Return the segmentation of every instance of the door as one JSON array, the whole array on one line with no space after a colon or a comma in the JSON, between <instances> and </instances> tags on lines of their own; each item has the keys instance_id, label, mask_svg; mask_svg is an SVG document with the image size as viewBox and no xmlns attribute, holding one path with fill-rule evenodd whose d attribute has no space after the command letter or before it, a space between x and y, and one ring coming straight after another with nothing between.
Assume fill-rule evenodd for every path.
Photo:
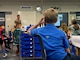
<instances>
[{"instance_id":1,"label":"door","mask_svg":"<svg viewBox=\"0 0 80 60\"><path fill-rule=\"evenodd\" d=\"M5 12L0 12L0 25L4 25L5 27Z\"/></svg>"}]
</instances>

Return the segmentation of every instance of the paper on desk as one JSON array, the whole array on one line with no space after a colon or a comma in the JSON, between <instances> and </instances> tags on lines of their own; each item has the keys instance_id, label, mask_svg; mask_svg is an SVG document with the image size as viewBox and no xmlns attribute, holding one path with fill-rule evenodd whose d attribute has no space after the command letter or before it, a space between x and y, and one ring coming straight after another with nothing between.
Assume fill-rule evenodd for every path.
<instances>
[{"instance_id":1,"label":"paper on desk","mask_svg":"<svg viewBox=\"0 0 80 60\"><path fill-rule=\"evenodd\" d=\"M77 47L80 48L80 36L71 36L70 41L71 39L72 44Z\"/></svg>"}]
</instances>

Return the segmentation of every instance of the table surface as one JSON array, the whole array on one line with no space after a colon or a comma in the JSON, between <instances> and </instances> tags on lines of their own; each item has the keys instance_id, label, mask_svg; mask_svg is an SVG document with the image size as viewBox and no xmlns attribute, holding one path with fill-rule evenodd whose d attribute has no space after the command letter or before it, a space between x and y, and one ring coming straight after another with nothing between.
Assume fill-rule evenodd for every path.
<instances>
[{"instance_id":1,"label":"table surface","mask_svg":"<svg viewBox=\"0 0 80 60\"><path fill-rule=\"evenodd\" d=\"M79 48L80 48L80 36L71 36L71 38L69 39L72 43L73 45Z\"/></svg>"}]
</instances>

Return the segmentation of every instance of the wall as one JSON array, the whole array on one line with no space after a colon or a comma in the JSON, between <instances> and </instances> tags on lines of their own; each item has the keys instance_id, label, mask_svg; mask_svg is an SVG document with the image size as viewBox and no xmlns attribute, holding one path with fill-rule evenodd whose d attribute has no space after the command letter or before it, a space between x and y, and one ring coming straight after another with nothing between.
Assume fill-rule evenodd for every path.
<instances>
[{"instance_id":1,"label":"wall","mask_svg":"<svg viewBox=\"0 0 80 60\"><path fill-rule=\"evenodd\" d=\"M31 21L30 22L34 24L39 20L40 20L40 19L43 15L40 13L39 13L35 10L36 6L42 6L43 7L43 11L48 8L55 6L59 6L61 9L62 10L58 12L68 12L69 14L69 22L68 22L70 25L71 16L73 15L70 15L71 10L73 12L78 11L79 12L80 11L80 7L78 6L80 6L79 2L42 2L44 3L38 2L0 2L0 11L6 12L4 11L12 12L12 14L10 14L6 15L6 30L10 30L12 28L14 24L14 20L16 19L16 16L20 10L20 12L25 11L27 14L28 11L31 12L29 11L34 12L32 17L31 13L26 15L28 15L28 18L33 18L33 20ZM21 6L23 5L24 6L32 6L32 9L30 10L21 10L20 7ZM29 24L27 20L26 19L26 24ZM8 24L10 26L8 29ZM23 16L25 15L24 13ZM33 16L34 16L35 17L33 17Z\"/></svg>"}]
</instances>

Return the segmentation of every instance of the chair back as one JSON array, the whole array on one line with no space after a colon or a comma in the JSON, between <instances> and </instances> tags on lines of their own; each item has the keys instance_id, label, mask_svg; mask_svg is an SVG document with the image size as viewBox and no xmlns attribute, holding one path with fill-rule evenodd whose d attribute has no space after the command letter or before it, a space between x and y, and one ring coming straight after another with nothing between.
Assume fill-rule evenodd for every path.
<instances>
[{"instance_id":1,"label":"chair back","mask_svg":"<svg viewBox=\"0 0 80 60\"><path fill-rule=\"evenodd\" d=\"M45 51L41 37L38 35L31 36L27 34L21 33L21 37L20 46L20 56L21 58L20 59L33 60L46 60L46 56Z\"/></svg>"}]
</instances>

